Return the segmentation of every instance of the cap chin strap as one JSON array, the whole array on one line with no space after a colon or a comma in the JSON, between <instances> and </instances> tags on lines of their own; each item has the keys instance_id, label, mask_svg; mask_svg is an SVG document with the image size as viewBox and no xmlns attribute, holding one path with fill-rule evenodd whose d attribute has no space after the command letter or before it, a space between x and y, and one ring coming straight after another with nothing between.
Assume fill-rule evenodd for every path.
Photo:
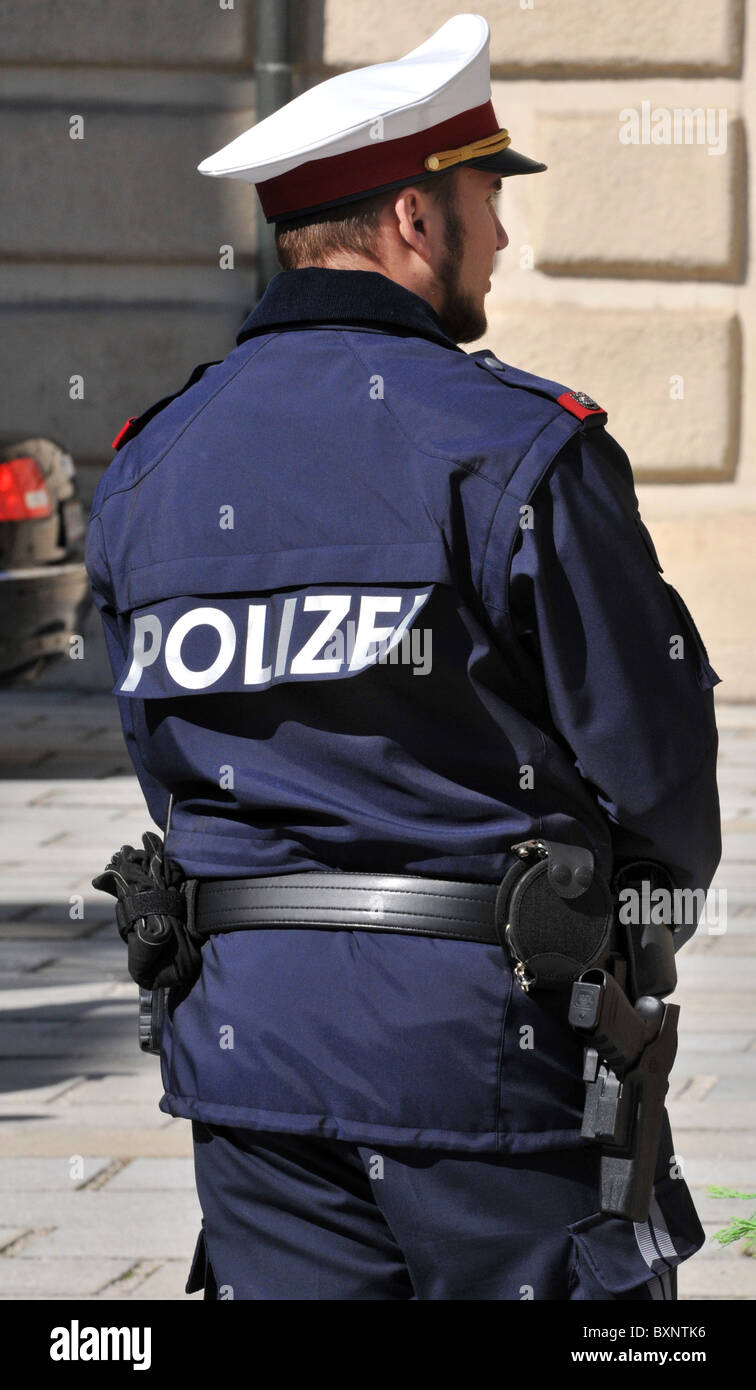
<instances>
[{"instance_id":1,"label":"cap chin strap","mask_svg":"<svg viewBox=\"0 0 756 1390\"><path fill-rule=\"evenodd\" d=\"M424 161L425 168L432 172L438 172L458 163L496 153L508 147L511 143L511 138L507 130L502 128L494 134L464 146L431 154Z\"/></svg>"}]
</instances>

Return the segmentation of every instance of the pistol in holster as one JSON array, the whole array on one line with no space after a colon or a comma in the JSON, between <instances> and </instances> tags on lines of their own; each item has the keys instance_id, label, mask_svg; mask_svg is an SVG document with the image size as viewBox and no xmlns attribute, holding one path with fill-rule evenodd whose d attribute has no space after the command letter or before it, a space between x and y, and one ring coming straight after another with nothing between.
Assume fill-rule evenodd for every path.
<instances>
[{"instance_id":1,"label":"pistol in holster","mask_svg":"<svg viewBox=\"0 0 756 1390\"><path fill-rule=\"evenodd\" d=\"M568 1021L585 1043L583 1077L587 1087L581 1137L600 1146L600 1211L637 1221L647 1220L653 1190L669 1077L676 1053L679 1006L662 1002L677 983L672 923L642 920L642 912L619 912L620 896L627 901L627 889L636 889L637 904L649 902L642 884L675 888L664 866L645 860L622 866L610 887L597 873L590 850L536 839L512 846L519 859L504 877L497 899L496 916L499 938L512 958L515 978L525 991L571 987Z\"/></svg>"}]
</instances>

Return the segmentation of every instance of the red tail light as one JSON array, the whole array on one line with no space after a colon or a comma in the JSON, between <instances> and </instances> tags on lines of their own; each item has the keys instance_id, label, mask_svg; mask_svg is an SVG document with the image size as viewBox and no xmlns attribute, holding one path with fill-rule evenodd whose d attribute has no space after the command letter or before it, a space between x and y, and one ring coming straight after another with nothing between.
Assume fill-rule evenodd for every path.
<instances>
[{"instance_id":1,"label":"red tail light","mask_svg":"<svg viewBox=\"0 0 756 1390\"><path fill-rule=\"evenodd\" d=\"M17 521L49 516L52 509L50 498L43 476L36 461L30 457L19 457L0 463L0 521Z\"/></svg>"}]
</instances>

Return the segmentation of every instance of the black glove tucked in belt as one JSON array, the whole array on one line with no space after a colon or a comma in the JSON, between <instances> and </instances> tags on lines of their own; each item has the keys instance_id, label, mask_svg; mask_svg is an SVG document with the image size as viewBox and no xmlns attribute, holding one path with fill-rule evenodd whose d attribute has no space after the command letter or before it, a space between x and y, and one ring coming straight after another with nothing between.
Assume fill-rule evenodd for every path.
<instances>
[{"instance_id":1,"label":"black glove tucked in belt","mask_svg":"<svg viewBox=\"0 0 756 1390\"><path fill-rule=\"evenodd\" d=\"M151 989L194 982L201 970L201 940L194 932L187 911L186 885L196 881L186 879L178 865L165 857L163 843L159 835L149 831L142 836L144 849L138 850L127 844L114 854L103 872L92 880L93 887L117 897L116 920L119 932L128 947L128 967L131 977L143 988Z\"/></svg>"}]
</instances>

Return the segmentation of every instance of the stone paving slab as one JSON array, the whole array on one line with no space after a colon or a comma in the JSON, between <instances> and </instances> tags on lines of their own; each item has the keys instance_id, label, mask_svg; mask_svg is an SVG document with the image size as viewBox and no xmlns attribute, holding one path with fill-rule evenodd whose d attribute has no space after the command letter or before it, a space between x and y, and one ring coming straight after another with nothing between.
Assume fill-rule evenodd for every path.
<instances>
[{"instance_id":1,"label":"stone paving slab","mask_svg":"<svg viewBox=\"0 0 756 1390\"><path fill-rule=\"evenodd\" d=\"M63 1292L50 1292L41 1294L33 1292L24 1293L24 1302L39 1301L43 1301L47 1303L54 1301L70 1301L70 1294ZM101 1301L104 1296L101 1292L96 1294L82 1294L76 1296L76 1302L97 1301ZM9 1294L4 1294L2 1297L3 1301L8 1301L14 1296Z\"/></svg>"},{"instance_id":2,"label":"stone paving slab","mask_svg":"<svg viewBox=\"0 0 756 1390\"><path fill-rule=\"evenodd\" d=\"M156 1104L118 1104L91 1106L85 1104L61 1103L44 1116L44 1124L47 1131L65 1130L73 1133L68 1145L75 1151L75 1136L81 1129L85 1132L96 1129L108 1129L114 1132L121 1130L138 1130L142 1132L152 1129L160 1130L169 1125L173 1117L168 1116L159 1110ZM32 1124L40 1120L38 1109L29 1119L27 1123ZM17 1121L17 1128L25 1122L20 1115ZM0 1110L0 1121L4 1117ZM15 1106L17 1113L21 1107Z\"/></svg>"},{"instance_id":3,"label":"stone paving slab","mask_svg":"<svg viewBox=\"0 0 756 1390\"><path fill-rule=\"evenodd\" d=\"M26 1234L26 1228L20 1227L7 1226L0 1224L0 1260L5 1257L5 1252L21 1238Z\"/></svg>"},{"instance_id":4,"label":"stone paving slab","mask_svg":"<svg viewBox=\"0 0 756 1390\"><path fill-rule=\"evenodd\" d=\"M10 1259L0 1259L0 1299L27 1299L33 1294L40 1298L80 1298L86 1294L94 1295L103 1287L111 1284L126 1274L133 1263L129 1258L93 1258L89 1256L80 1258L60 1257L42 1259L38 1252L26 1257L22 1254Z\"/></svg>"},{"instance_id":5,"label":"stone paving slab","mask_svg":"<svg viewBox=\"0 0 756 1390\"><path fill-rule=\"evenodd\" d=\"M709 1165L707 1181L718 1183L726 1181L718 1175L726 1170L732 1160L745 1160L751 1165L756 1165L756 1135L752 1131L742 1130L730 1133L716 1126L700 1126L694 1122L688 1127L678 1122L677 1112L678 1108L673 1102L669 1107L670 1120L676 1153L682 1156L684 1163L684 1171L687 1176L689 1162L694 1158L706 1159Z\"/></svg>"},{"instance_id":6,"label":"stone paving slab","mask_svg":"<svg viewBox=\"0 0 756 1390\"><path fill-rule=\"evenodd\" d=\"M132 1075L114 1074L94 1079L84 1079L66 1097L67 1103L77 1106L81 1104L91 1107L119 1104L126 1106L136 1103L149 1103L154 1101L155 1108L163 1092L159 1058L144 1053L145 1069Z\"/></svg>"},{"instance_id":7,"label":"stone paving slab","mask_svg":"<svg viewBox=\"0 0 756 1390\"><path fill-rule=\"evenodd\" d=\"M56 1023L71 1029L73 1039L75 1030L81 1030L85 1020L106 1035L111 1034L116 1023L119 1029L124 1026L131 1030L136 1039L136 1021L137 1015L136 1002L113 1000L105 1000L101 1002L61 1004L36 1004L28 1008L20 1006L4 1015L4 1022L0 1028L17 1025L19 1034L23 1036L36 1026L31 1015L44 1015L45 1022Z\"/></svg>"},{"instance_id":8,"label":"stone paving slab","mask_svg":"<svg viewBox=\"0 0 756 1390\"><path fill-rule=\"evenodd\" d=\"M0 1063L0 1110L4 1113L16 1110L23 1111L48 1105L58 1099L84 1078L69 1074L50 1082L49 1075L45 1073L45 1081L36 1086L29 1085L19 1088L19 1066L14 1062L9 1067L6 1059L5 1063ZM30 1081L27 1071L28 1064L25 1062L23 1069L24 1082Z\"/></svg>"},{"instance_id":9,"label":"stone paving slab","mask_svg":"<svg viewBox=\"0 0 756 1390\"><path fill-rule=\"evenodd\" d=\"M752 955L756 954L749 942L753 943L753 937L755 926L753 919L739 914L736 906L731 902L728 909L727 932L714 939L718 942L723 943L723 950L727 950L727 942L734 943L729 948L733 954L743 954Z\"/></svg>"},{"instance_id":10,"label":"stone paving slab","mask_svg":"<svg viewBox=\"0 0 756 1390\"><path fill-rule=\"evenodd\" d=\"M64 1001L63 990L77 991L87 988L95 991L91 998L96 998L99 990L103 999L114 998L129 985L133 989L133 983L126 972L117 973L100 965L97 960L85 961L76 969L60 965L61 957L51 953L52 964L43 967L44 972L3 972L3 989L0 994L10 992L16 994L16 1001L9 1006L15 1010L27 1007L27 998L37 991L46 996L57 1006ZM45 1000L39 999L38 1007L42 1008ZM121 993L120 998L127 998L127 994Z\"/></svg>"},{"instance_id":11,"label":"stone paving slab","mask_svg":"<svg viewBox=\"0 0 756 1390\"><path fill-rule=\"evenodd\" d=\"M753 968L752 957L756 955L756 919L743 924L739 930L732 929L740 919L734 919L730 913L727 932L717 938L703 935L693 937L678 954L677 963L678 973L682 974L681 966L685 966L693 958L697 958L703 955L711 958L715 956L721 959L730 956L738 956L746 962L744 968L749 971Z\"/></svg>"},{"instance_id":12,"label":"stone paving slab","mask_svg":"<svg viewBox=\"0 0 756 1390\"><path fill-rule=\"evenodd\" d=\"M753 832L746 833L739 830L733 831L729 830L727 836L727 855L728 863L735 862L749 864L753 840ZM720 870L718 877L726 884L728 873L722 874Z\"/></svg>"},{"instance_id":13,"label":"stone paving slab","mask_svg":"<svg viewBox=\"0 0 756 1390\"><path fill-rule=\"evenodd\" d=\"M83 840L85 848L90 834L98 844L124 814L124 802L116 808L111 804L98 804L78 807L74 823L69 819L63 822L55 804L39 804L39 792L28 790L38 785L30 782L3 783L3 785L27 788L27 799L24 803L12 798L4 804L13 806L13 814L4 825L3 851L19 842L46 845L46 859L49 849L57 845L81 851ZM140 809L135 802L134 810ZM106 787L108 783L96 784Z\"/></svg>"},{"instance_id":14,"label":"stone paving slab","mask_svg":"<svg viewBox=\"0 0 756 1390\"><path fill-rule=\"evenodd\" d=\"M15 940L3 952L4 967L11 973L22 973L28 971L36 971L45 963L54 961L61 954L60 948L47 942Z\"/></svg>"},{"instance_id":15,"label":"stone paving slab","mask_svg":"<svg viewBox=\"0 0 756 1390\"><path fill-rule=\"evenodd\" d=\"M187 1280L191 1261L168 1260L146 1279L138 1285L132 1293L126 1295L128 1301L146 1300L159 1301L168 1300L203 1301L202 1289L189 1296L183 1291Z\"/></svg>"},{"instance_id":16,"label":"stone paving slab","mask_svg":"<svg viewBox=\"0 0 756 1390\"><path fill-rule=\"evenodd\" d=\"M90 983L134 985L124 967L126 952L117 942L92 941L90 952L84 951L80 953L54 952L48 948L48 961L38 968L36 976L36 987L44 991L48 989L59 988L68 980L74 986L77 980L82 983ZM103 991L104 998L113 999L113 993ZM124 993L121 999L130 1002L131 996ZM76 941L75 946L85 945L80 941ZM134 986L134 998L137 998Z\"/></svg>"},{"instance_id":17,"label":"stone paving slab","mask_svg":"<svg viewBox=\"0 0 756 1390\"><path fill-rule=\"evenodd\" d=\"M31 791L30 803L52 813L58 811L91 806L113 808L120 815L134 817L138 811L149 821L143 797L135 777L131 775L122 777L117 776L104 779L72 778L41 779L27 784Z\"/></svg>"},{"instance_id":18,"label":"stone paving slab","mask_svg":"<svg viewBox=\"0 0 756 1390\"><path fill-rule=\"evenodd\" d=\"M17 1224L58 1225L56 1229L34 1241L34 1258L41 1261L70 1256L131 1260L176 1258L187 1260L187 1273L201 1221L200 1209L195 1193L176 1192L168 1204L163 1193L143 1193L137 1203L131 1193L103 1192L80 1192L70 1199L67 1210L62 1212L60 1199L47 1199L45 1194L36 1195L34 1201L25 1204L19 1201L17 1209L29 1213L25 1218L17 1217ZM3 1194L0 1194L0 1219L4 1210Z\"/></svg>"},{"instance_id":19,"label":"stone paving slab","mask_svg":"<svg viewBox=\"0 0 756 1390\"><path fill-rule=\"evenodd\" d=\"M105 1066L94 1059L91 1064L83 1068L74 1066L71 1058L59 1052L48 1058L30 1058L25 1060L22 1072L14 1065L12 1059L0 1058L0 1093L26 1089L33 1090L40 1086L59 1085L65 1081L81 1078L96 1080L104 1076L126 1075L131 1073L130 1060L125 1050L119 1061ZM159 1060L136 1049L128 1049L134 1052L133 1067L134 1074L144 1069L146 1060L154 1062Z\"/></svg>"},{"instance_id":20,"label":"stone paving slab","mask_svg":"<svg viewBox=\"0 0 756 1390\"><path fill-rule=\"evenodd\" d=\"M131 1192L170 1191L195 1191L194 1164L192 1159L135 1159L109 1179L107 1185L108 1191Z\"/></svg>"},{"instance_id":21,"label":"stone paving slab","mask_svg":"<svg viewBox=\"0 0 756 1390\"><path fill-rule=\"evenodd\" d=\"M103 1017L92 1020L85 1018L75 1018L70 1023L61 1025L68 1031L70 1042L66 1041L66 1049L69 1056L74 1057L83 1055L96 1061L102 1051L115 1051L121 1056L123 1043L137 1048L137 1031L136 1011L130 1009L125 1012L117 1011L110 1017Z\"/></svg>"},{"instance_id":22,"label":"stone paving slab","mask_svg":"<svg viewBox=\"0 0 756 1390\"><path fill-rule=\"evenodd\" d=\"M55 919L50 911L35 920L28 918L21 920L8 920L0 922L0 941L61 941L89 936L99 928L95 922L82 920L74 921L67 920L61 913L60 919Z\"/></svg>"},{"instance_id":23,"label":"stone paving slab","mask_svg":"<svg viewBox=\"0 0 756 1390\"><path fill-rule=\"evenodd\" d=\"M10 904L22 904L26 902L39 902L40 898L55 905L68 906L73 895L87 897L81 877L75 874L70 876L64 874L50 876L42 872L38 874L15 872L6 866L2 871L0 882L0 896L3 902ZM89 889L90 895L95 890Z\"/></svg>"},{"instance_id":24,"label":"stone paving slab","mask_svg":"<svg viewBox=\"0 0 756 1390\"><path fill-rule=\"evenodd\" d=\"M47 1022L40 1020L26 1029L10 1024L0 1025L0 1057L21 1059L30 1056L44 1056L57 1050L56 1042L66 1033L66 1026L59 1022Z\"/></svg>"},{"instance_id":25,"label":"stone paving slab","mask_svg":"<svg viewBox=\"0 0 756 1390\"><path fill-rule=\"evenodd\" d=\"M124 1072L124 1058L119 1064L106 1069L101 1066L94 1066L81 1073L66 1056L57 1055L51 1058L26 1059L21 1069L14 1060L0 1059L0 1095L11 1096L15 1094L36 1096L38 1092L43 1092L38 1097L42 1102L55 1097L47 1094L48 1090L54 1093L59 1089L82 1079L96 1080L105 1075L116 1078ZM140 1053L135 1061L134 1071L141 1070L148 1055Z\"/></svg>"},{"instance_id":26,"label":"stone paving slab","mask_svg":"<svg viewBox=\"0 0 756 1390\"><path fill-rule=\"evenodd\" d=\"M126 753L86 747L63 753L49 754L37 757L24 750L14 751L3 755L4 772L7 777L23 779L29 776L47 780L56 779L71 781L84 772L94 780L102 778L127 776L133 771Z\"/></svg>"},{"instance_id":27,"label":"stone paving slab","mask_svg":"<svg viewBox=\"0 0 756 1390\"><path fill-rule=\"evenodd\" d=\"M714 1130L724 1128L729 1136L733 1138L741 1133L753 1134L756 1129L756 1099L733 1101L729 1099L719 1099L711 1092L713 1104L707 1105L706 1101L692 1104L687 1103L684 1097L670 1104L670 1114L673 1125L677 1131L692 1129L701 1130L710 1128Z\"/></svg>"},{"instance_id":28,"label":"stone paving slab","mask_svg":"<svg viewBox=\"0 0 756 1390\"><path fill-rule=\"evenodd\" d=\"M718 955L717 948L713 947L703 955L686 956L684 946L677 957L678 987L674 997L676 1002L680 1002L678 996L683 987L687 995L704 987L716 986L726 990L728 994L737 995L744 992L751 996L751 1005L753 1009L753 984L749 977L749 967L753 969L753 961L747 954ZM83 943L77 942L77 949L82 950L87 949Z\"/></svg>"},{"instance_id":29,"label":"stone paving slab","mask_svg":"<svg viewBox=\"0 0 756 1390\"><path fill-rule=\"evenodd\" d=\"M32 1057L45 1058L64 1050L69 1061L76 1064L78 1070L89 1061L102 1063L106 1055L114 1060L123 1054L118 1036L111 1033L105 1033L98 1036L99 1046L95 1049L91 1037L82 1038L75 1036L70 1025L59 1021L49 1023L41 1022L21 1028L11 1024L3 1027L0 1038L0 1058L24 1060Z\"/></svg>"},{"instance_id":30,"label":"stone paving slab","mask_svg":"<svg viewBox=\"0 0 756 1390\"><path fill-rule=\"evenodd\" d=\"M136 1041L137 1034L136 1030L137 1012L137 1000L136 996L132 999L117 1000L111 999L89 1005L84 1013L77 1013L76 1022L78 1027L80 1021L84 1020L93 1025L102 1025L116 1020L120 1023L125 1023Z\"/></svg>"},{"instance_id":31,"label":"stone paving slab","mask_svg":"<svg viewBox=\"0 0 756 1390\"><path fill-rule=\"evenodd\" d=\"M36 1155L70 1157L72 1150L84 1156L106 1156L114 1158L159 1157L173 1158L190 1157L193 1152L190 1122L183 1120L173 1120L169 1117L164 1117L168 1122L161 1128L124 1127L117 1130L94 1126L87 1130L81 1129L74 1131L75 1143L70 1130L29 1122L19 1126L1 1125L0 1130L0 1156L13 1157L24 1161L30 1152Z\"/></svg>"},{"instance_id":32,"label":"stone paving slab","mask_svg":"<svg viewBox=\"0 0 756 1390\"><path fill-rule=\"evenodd\" d=\"M139 810L127 811L104 805L92 807L87 814L92 820L78 828L78 818L83 815L82 808L75 806L31 806L7 808L10 816L23 809L12 841L0 848L0 853L9 866L16 860L20 861L16 877L28 870L30 883L53 866L58 872L69 863L80 875L91 867L90 878L101 869L113 851L126 841L141 844L141 832L152 827L146 815L143 821ZM108 901L107 896L97 891L100 907L104 910ZM76 832L72 830L72 820L76 825ZM33 902L40 902L38 893ZM70 833L71 840L64 838Z\"/></svg>"},{"instance_id":33,"label":"stone paving slab","mask_svg":"<svg viewBox=\"0 0 756 1390\"><path fill-rule=\"evenodd\" d=\"M67 965L79 967L86 965L95 965L102 962L110 966L117 962L123 966L126 959L126 950L114 922L105 930L105 924L91 937L67 940L59 946L56 952L57 957ZM11 954L15 948L9 945L8 949ZM125 980L131 980L127 972Z\"/></svg>"},{"instance_id":34,"label":"stone paving slab","mask_svg":"<svg viewBox=\"0 0 756 1390\"><path fill-rule=\"evenodd\" d=\"M97 925L94 920L86 924L88 936L68 936L68 923L62 924L65 935L55 934L52 923L40 935L32 924L27 936L23 929L23 923L14 924L13 929L0 939L0 960L5 967L2 971L0 994L0 1009L4 1013L14 1007L15 982L10 984L10 976L26 975L26 985L39 991L41 996L47 995L57 1003L74 1001L77 986L82 999L95 997L98 987L107 998L117 994L110 979L116 962L123 966L125 952L118 950L118 938L115 929L103 930L103 924ZM71 983L74 993L65 999L54 976L59 971L73 972L75 978ZM102 978L95 984L91 978L98 970ZM130 979L126 971L123 983Z\"/></svg>"},{"instance_id":35,"label":"stone paving slab","mask_svg":"<svg viewBox=\"0 0 756 1390\"><path fill-rule=\"evenodd\" d=\"M97 945L93 942L91 954L87 954L79 963L81 967L72 983L64 985L55 983L47 974L41 982L39 976L27 978L25 995L19 1001L16 990L8 988L4 978L0 992L0 1012L3 1016L12 1009L42 1006L46 1002L51 1005L80 1004L107 999L127 1000L135 994L136 986L127 973L124 981L117 981L104 978L100 980L82 980L83 967L97 968L102 957ZM59 954L54 947L36 948L53 960L61 959ZM2 948L3 959L13 959L14 947ZM36 993L37 997L29 997Z\"/></svg>"},{"instance_id":36,"label":"stone paving slab","mask_svg":"<svg viewBox=\"0 0 756 1390\"><path fill-rule=\"evenodd\" d=\"M717 1054L717 1061L710 1067L705 1067L700 1070L716 1070L721 1064L719 1054L734 1056L745 1055L756 1042L756 1032L743 1030L738 1032L689 1029L686 1024L685 1015L681 1013L680 1036L678 1060L687 1052L703 1052L704 1055Z\"/></svg>"},{"instance_id":37,"label":"stone paving slab","mask_svg":"<svg viewBox=\"0 0 756 1390\"><path fill-rule=\"evenodd\" d=\"M756 1269L750 1271L750 1266L756 1266L756 1261L743 1256L731 1256L726 1263L715 1264L710 1261L701 1262L700 1253L682 1264L678 1270L678 1296L680 1301L751 1300L756 1296Z\"/></svg>"},{"instance_id":38,"label":"stone paving slab","mask_svg":"<svg viewBox=\"0 0 756 1390\"><path fill-rule=\"evenodd\" d=\"M684 993L678 990L674 998L685 1012L685 1027L689 1036L700 1028L708 1031L741 1033L752 1025L754 1016L754 1000L750 993L746 992L725 996L723 991L704 991L686 987Z\"/></svg>"},{"instance_id":39,"label":"stone paving slab","mask_svg":"<svg viewBox=\"0 0 756 1390\"><path fill-rule=\"evenodd\" d=\"M727 893L728 905L731 901L741 901L752 909L754 900L753 869L751 862L740 862L729 858L724 868L719 870L717 876L710 886L709 891L719 893L724 889Z\"/></svg>"},{"instance_id":40,"label":"stone paving slab","mask_svg":"<svg viewBox=\"0 0 756 1390\"><path fill-rule=\"evenodd\" d=\"M748 1192L756 1191L754 1176L756 1169L753 1156L712 1158L709 1154L699 1155L689 1154L683 1159L683 1176L693 1192L696 1203L708 1184L729 1187Z\"/></svg>"},{"instance_id":41,"label":"stone paving slab","mask_svg":"<svg viewBox=\"0 0 756 1390\"><path fill-rule=\"evenodd\" d=\"M108 1168L108 1159L86 1157L81 1164L81 1177L78 1164L75 1169L76 1176L72 1178L72 1167L70 1159L56 1158L45 1158L29 1156L21 1166L13 1159L0 1158L0 1192L62 1192L69 1195L73 1189L89 1182Z\"/></svg>"},{"instance_id":42,"label":"stone paving slab","mask_svg":"<svg viewBox=\"0 0 756 1390\"><path fill-rule=\"evenodd\" d=\"M721 1076L717 1078L712 1099L717 1106L722 1102L737 1106L741 1104L744 1096L754 1096L756 1092L756 1054L751 1053L748 1057L752 1064L750 1070L735 1076ZM756 1172L754 1178L756 1182Z\"/></svg>"}]
</instances>

